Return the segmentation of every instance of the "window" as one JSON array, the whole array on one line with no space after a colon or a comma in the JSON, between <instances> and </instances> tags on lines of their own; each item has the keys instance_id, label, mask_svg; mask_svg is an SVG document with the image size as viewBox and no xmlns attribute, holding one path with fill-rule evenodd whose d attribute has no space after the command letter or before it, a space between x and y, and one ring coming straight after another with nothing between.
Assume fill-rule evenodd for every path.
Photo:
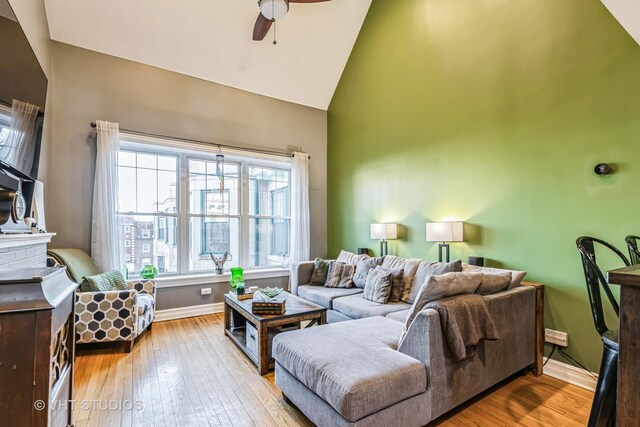
<instances>
[{"instance_id":1,"label":"window","mask_svg":"<svg viewBox=\"0 0 640 427\"><path fill-rule=\"evenodd\" d=\"M289 188L290 174L289 170L249 166L249 185L250 249L250 266L282 265L284 260L288 258L289 248L290 205Z\"/></svg>"},{"instance_id":2,"label":"window","mask_svg":"<svg viewBox=\"0 0 640 427\"><path fill-rule=\"evenodd\" d=\"M125 258L130 274L136 275L146 264L158 264L157 257L164 256L166 273L178 273L178 256L176 243L154 238L154 230L158 229L160 224L176 224L177 215L176 198L177 190L178 156L163 155L121 150L117 156L119 188L117 213L122 223L125 234L130 234L132 239L143 239L142 244L138 251L130 250L131 242L125 238L123 253L129 254L129 259Z\"/></svg>"},{"instance_id":3,"label":"window","mask_svg":"<svg viewBox=\"0 0 640 427\"><path fill-rule=\"evenodd\" d=\"M215 267L210 257L229 253L230 257L224 268L242 265L246 268L271 267L281 266L289 254L290 208L290 172L288 162L278 162L234 156L225 156L224 162L216 163L214 154L124 141L118 157L119 189L118 214L122 219L126 232L129 227L132 241L125 243L129 272L135 275L148 262L156 265L161 274L179 274L211 272Z\"/></svg>"}]
</instances>

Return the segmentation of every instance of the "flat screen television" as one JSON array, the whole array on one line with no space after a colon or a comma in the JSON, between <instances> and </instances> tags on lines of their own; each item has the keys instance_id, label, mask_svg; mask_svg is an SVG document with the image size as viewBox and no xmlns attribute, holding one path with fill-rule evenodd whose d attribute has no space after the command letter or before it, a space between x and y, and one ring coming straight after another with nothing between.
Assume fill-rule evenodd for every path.
<instances>
[{"instance_id":1,"label":"flat screen television","mask_svg":"<svg viewBox=\"0 0 640 427\"><path fill-rule=\"evenodd\" d=\"M0 0L0 233L26 232L29 228L25 227L24 216L30 216L34 182L38 177L39 162L48 80L8 1Z\"/></svg>"},{"instance_id":2,"label":"flat screen television","mask_svg":"<svg viewBox=\"0 0 640 427\"><path fill-rule=\"evenodd\" d=\"M48 81L32 48L7 0L0 0L0 70L0 162L34 179L37 178L44 112L45 107Z\"/></svg>"}]
</instances>

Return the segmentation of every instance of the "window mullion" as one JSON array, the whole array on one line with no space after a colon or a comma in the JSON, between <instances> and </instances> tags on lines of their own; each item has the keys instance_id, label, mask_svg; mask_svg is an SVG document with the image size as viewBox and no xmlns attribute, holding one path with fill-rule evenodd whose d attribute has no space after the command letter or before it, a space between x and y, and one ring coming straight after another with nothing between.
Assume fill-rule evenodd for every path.
<instances>
[{"instance_id":1,"label":"window mullion","mask_svg":"<svg viewBox=\"0 0 640 427\"><path fill-rule=\"evenodd\" d=\"M188 214L189 196L189 182L187 158L183 153L179 157L179 172L178 219L178 237L177 241L178 249L178 270L179 274L187 274L189 269L189 218Z\"/></svg>"},{"instance_id":2,"label":"window mullion","mask_svg":"<svg viewBox=\"0 0 640 427\"><path fill-rule=\"evenodd\" d=\"M249 266L250 250L250 234L249 211L249 167L247 162L241 162L241 182L240 189L241 195L240 214L241 246L240 244L241 261L241 265L248 267Z\"/></svg>"}]
</instances>

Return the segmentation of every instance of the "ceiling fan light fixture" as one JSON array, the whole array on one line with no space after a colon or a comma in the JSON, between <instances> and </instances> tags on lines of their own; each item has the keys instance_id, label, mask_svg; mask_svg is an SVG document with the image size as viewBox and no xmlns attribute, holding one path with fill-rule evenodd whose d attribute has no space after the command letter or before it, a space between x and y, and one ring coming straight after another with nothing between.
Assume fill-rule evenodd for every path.
<instances>
[{"instance_id":1,"label":"ceiling fan light fixture","mask_svg":"<svg viewBox=\"0 0 640 427\"><path fill-rule=\"evenodd\" d=\"M265 17L270 20L278 20L284 18L287 14L289 10L289 2L286 0L261 0L259 4L260 10Z\"/></svg>"}]
</instances>

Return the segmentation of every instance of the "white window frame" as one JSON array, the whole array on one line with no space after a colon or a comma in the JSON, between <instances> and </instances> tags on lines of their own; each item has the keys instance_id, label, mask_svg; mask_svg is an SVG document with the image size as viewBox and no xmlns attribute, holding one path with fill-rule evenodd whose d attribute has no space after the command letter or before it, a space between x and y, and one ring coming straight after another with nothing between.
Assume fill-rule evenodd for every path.
<instances>
[{"instance_id":1,"label":"white window frame","mask_svg":"<svg viewBox=\"0 0 640 427\"><path fill-rule=\"evenodd\" d=\"M121 132L121 150L159 155L173 155L178 157L176 200L177 214L173 215L177 221L177 273L160 273L158 281L160 287L187 286L195 284L202 284L205 279L209 282L228 282L228 270L223 276L215 275L213 269L205 271L189 271L189 218L201 215L189 213L189 172L188 163L189 159L210 161L215 161L215 155L218 151L217 146L205 147L199 144L195 144L169 139L141 136ZM250 240L249 229L249 166L263 167L286 170L291 170L291 160L278 156L258 153L249 155L243 150L224 149L225 162L239 164L239 213L229 217L239 217L240 229L239 243L240 251L239 264L245 267L245 278L254 279L288 276L288 270L277 265L249 267L249 244ZM291 185L291 176L289 172L289 189ZM289 204L291 195L289 190Z\"/></svg>"},{"instance_id":2,"label":"white window frame","mask_svg":"<svg viewBox=\"0 0 640 427\"><path fill-rule=\"evenodd\" d=\"M248 195L249 197L248 184L247 182L247 205L246 203L247 209L246 215L249 220L245 221L247 226L246 233L248 237L247 245L250 245L250 235L249 231L250 227L250 221L255 219L262 220L266 220L283 219L288 220L290 225L291 218L290 215L286 217L284 216L260 215L251 214L249 211ZM289 215L291 212L291 172L290 168L285 168L261 165L254 162L246 162L244 171L248 182L249 178L249 168L252 167L267 168L276 170L287 170L289 173L288 187L289 191ZM249 254L247 250L247 259L245 265L250 265ZM272 266L265 266L264 268L274 267ZM268 257L272 255L268 253ZM289 249L290 247L290 240L289 242Z\"/></svg>"},{"instance_id":3,"label":"white window frame","mask_svg":"<svg viewBox=\"0 0 640 427\"><path fill-rule=\"evenodd\" d=\"M134 146L127 141L121 139L120 151L130 152L143 154L156 155L170 155L176 157L176 180L180 180L180 154L175 152L160 151L153 149L153 147L146 145ZM150 213L146 212L142 213L135 212L117 211L115 215L124 216L159 217L172 217L177 218L179 214L158 212ZM123 226L126 234L128 230L131 239L132 247L136 237L135 227L128 225ZM178 267L176 272L164 273L167 276L173 276L180 275L180 247L178 247L178 259L177 263ZM152 234L151 230L141 230L141 239L146 239L143 232L148 231L149 235L148 239L155 238ZM180 192L181 188L178 182L176 192L176 205L180 199ZM128 274L132 277L139 277L134 271Z\"/></svg>"}]
</instances>

